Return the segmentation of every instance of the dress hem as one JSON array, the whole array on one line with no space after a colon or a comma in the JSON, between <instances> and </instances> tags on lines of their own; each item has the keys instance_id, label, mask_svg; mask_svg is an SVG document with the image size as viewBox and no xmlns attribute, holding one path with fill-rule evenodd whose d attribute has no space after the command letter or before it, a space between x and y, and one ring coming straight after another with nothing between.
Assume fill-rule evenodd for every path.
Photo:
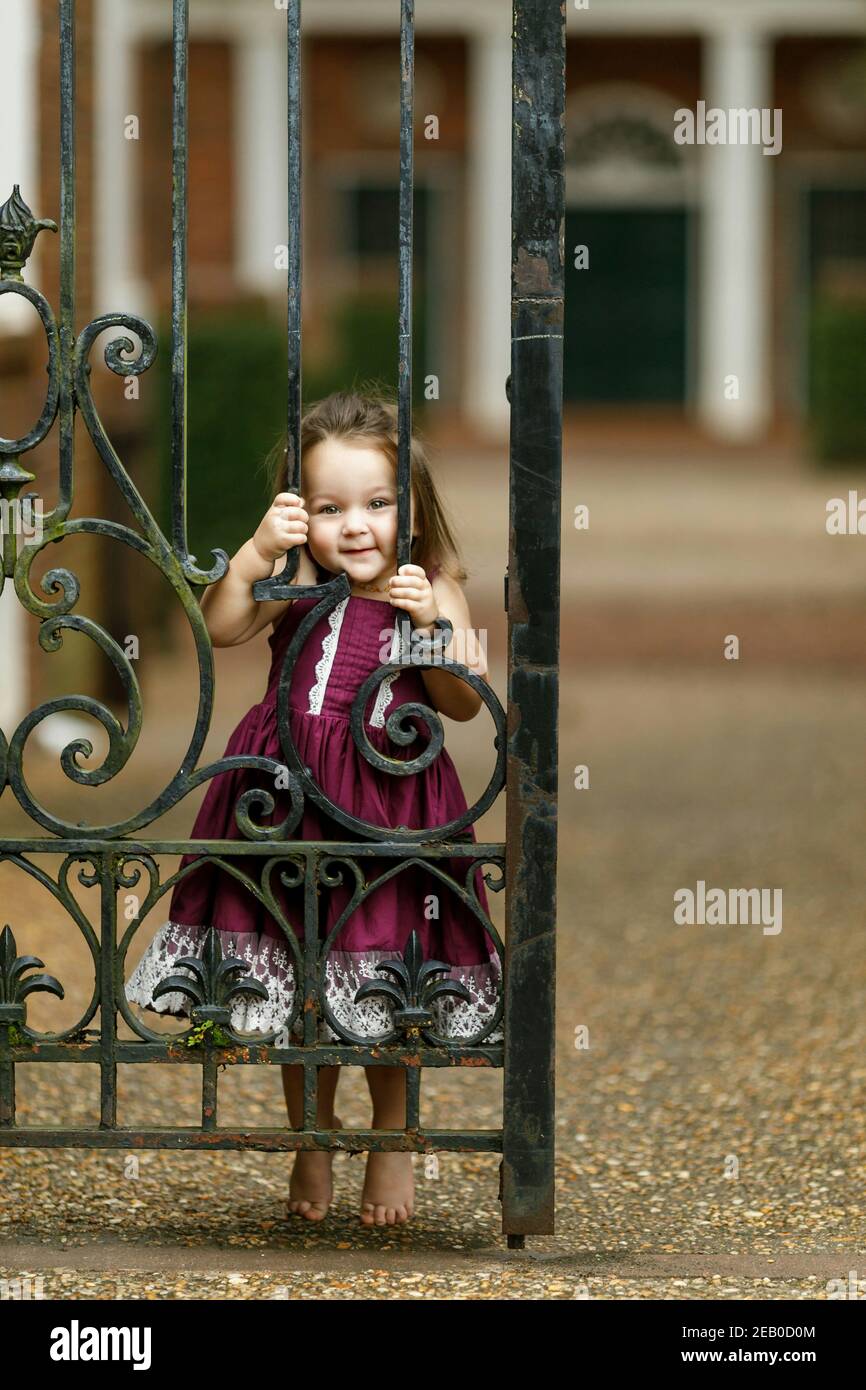
<instances>
[{"instance_id":1,"label":"dress hem","mask_svg":"<svg viewBox=\"0 0 866 1390\"><path fill-rule=\"evenodd\" d=\"M231 1028L236 1032L283 1033L295 999L294 960L290 948L281 941L261 936L256 932L234 932L217 929L224 958L233 957L249 967L245 979L261 981L269 992L265 1001L250 993L234 997L229 1004ZM366 981L380 982L389 978L375 972L382 961L402 958L397 950L340 951L331 949L325 967L325 996L340 1027L374 1041L393 1030L393 1008L380 994L355 1002L357 991ZM176 965L181 956L201 956L208 927L168 921L157 932L124 987L127 1000L155 1013L190 1018L191 1001L179 991L170 991L154 1002L153 991L171 973L194 977L190 968ZM498 956L490 956L487 963L453 966L439 980L453 979L469 991L468 1001L448 996L431 1001L432 1030L450 1041L474 1038L492 1019L501 995L501 965ZM319 1041L340 1043L344 1042L323 1017L319 1021ZM501 1021L478 1045L503 1041ZM303 1037L303 1018L297 1018L291 1032L300 1041Z\"/></svg>"}]
</instances>

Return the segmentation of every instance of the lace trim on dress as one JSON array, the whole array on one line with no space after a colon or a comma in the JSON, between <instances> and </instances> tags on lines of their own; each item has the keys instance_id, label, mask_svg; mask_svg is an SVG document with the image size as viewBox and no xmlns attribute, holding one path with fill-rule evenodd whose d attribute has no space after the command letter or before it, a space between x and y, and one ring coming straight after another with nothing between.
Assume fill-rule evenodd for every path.
<instances>
[{"instance_id":1,"label":"lace trim on dress","mask_svg":"<svg viewBox=\"0 0 866 1390\"><path fill-rule=\"evenodd\" d=\"M291 1011L295 993L293 958L289 948L280 941L250 933L218 932L224 956L235 956L250 966L247 978L261 980L270 991L267 1001L243 994L231 1002L231 1027L237 1032L281 1032ZM381 996L353 1002L362 982L387 978L376 974L376 965L400 954L390 949L353 952L331 950L326 963L325 986L327 1002L341 1026L358 1035L374 1039L391 1031L393 1024L392 1006ZM168 922L155 935L125 986L126 1000L157 1013L189 1018L191 1000L176 990L153 1001L153 991L159 982L173 973L192 975L187 967L176 967L177 957L187 955L200 956L207 928ZM491 956L488 963L452 966L445 977L463 983L470 993L469 1002L447 997L432 1001L433 1029L442 1036L451 1039L475 1037L491 1019L501 994L501 967L498 957ZM319 1041L342 1041L325 1020L320 1020ZM501 1023L482 1042L495 1043L504 1040ZM291 1036L303 1040L303 1019L297 1018Z\"/></svg>"},{"instance_id":2,"label":"lace trim on dress","mask_svg":"<svg viewBox=\"0 0 866 1390\"><path fill-rule=\"evenodd\" d=\"M236 996L231 1005L231 1025L237 1031L272 1031L282 1027L291 1009L294 996L294 975L289 947L278 940L261 936L256 932L218 932L224 957L235 956L250 967L244 978L259 980L267 986L269 997L265 1001L250 995ZM126 999L155 1012L190 1017L191 1001L178 991L171 992L154 1001L153 992L159 982L172 974L182 974L194 978L192 970L176 965L178 957L189 956L201 957L207 931L206 927L168 921L155 935L125 986Z\"/></svg>"},{"instance_id":3,"label":"lace trim on dress","mask_svg":"<svg viewBox=\"0 0 866 1390\"><path fill-rule=\"evenodd\" d=\"M385 717L385 712L393 699L392 685L402 672L396 671L384 677L379 689L373 711L370 718L370 724L374 727L384 727ZM388 661L393 662L400 659L401 645L399 616L397 614Z\"/></svg>"},{"instance_id":4,"label":"lace trim on dress","mask_svg":"<svg viewBox=\"0 0 866 1390\"><path fill-rule=\"evenodd\" d=\"M320 715L328 680L333 663L344 613L350 596L345 596L329 614L329 632L324 636L322 644L322 656L315 666L316 680L309 692L308 703L308 713Z\"/></svg>"}]
</instances>

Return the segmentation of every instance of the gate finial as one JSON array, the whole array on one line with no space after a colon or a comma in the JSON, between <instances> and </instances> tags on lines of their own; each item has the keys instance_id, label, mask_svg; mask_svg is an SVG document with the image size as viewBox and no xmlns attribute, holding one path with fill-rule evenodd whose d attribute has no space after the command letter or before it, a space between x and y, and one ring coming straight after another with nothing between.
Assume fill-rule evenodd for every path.
<instances>
[{"instance_id":1,"label":"gate finial","mask_svg":"<svg viewBox=\"0 0 866 1390\"><path fill-rule=\"evenodd\" d=\"M34 220L32 211L20 195L20 186L16 184L10 197L0 208L0 279L23 281L22 269L29 258L37 235L42 229L58 230L56 222L49 219Z\"/></svg>"}]
</instances>

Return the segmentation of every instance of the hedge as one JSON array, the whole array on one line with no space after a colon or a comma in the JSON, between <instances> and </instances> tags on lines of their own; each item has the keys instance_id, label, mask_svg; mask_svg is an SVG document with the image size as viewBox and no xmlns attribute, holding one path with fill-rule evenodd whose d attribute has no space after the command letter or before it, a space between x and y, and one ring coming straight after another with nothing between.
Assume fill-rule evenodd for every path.
<instances>
[{"instance_id":1,"label":"hedge","mask_svg":"<svg viewBox=\"0 0 866 1390\"><path fill-rule=\"evenodd\" d=\"M844 302L826 296L815 300L812 315L810 391L810 430L815 456L822 463L850 462L866 463L866 303Z\"/></svg>"}]
</instances>

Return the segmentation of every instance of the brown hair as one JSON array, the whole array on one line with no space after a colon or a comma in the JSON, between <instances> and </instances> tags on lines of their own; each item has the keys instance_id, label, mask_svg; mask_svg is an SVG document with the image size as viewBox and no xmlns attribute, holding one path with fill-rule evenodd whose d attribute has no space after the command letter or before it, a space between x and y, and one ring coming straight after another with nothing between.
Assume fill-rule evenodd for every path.
<instances>
[{"instance_id":1,"label":"brown hair","mask_svg":"<svg viewBox=\"0 0 866 1390\"><path fill-rule=\"evenodd\" d=\"M336 392L310 405L303 415L301 426L301 464L309 450L326 439L368 440L385 454L393 466L396 480L398 439L398 414L396 402L377 387L360 393L352 391ZM452 529L431 473L426 447L414 432L411 444L411 480L417 536L412 539L411 563L421 566L429 577L433 568L437 567L461 584L466 582L467 576ZM288 489L286 436L285 432L268 454L263 465L267 470L270 497Z\"/></svg>"}]
</instances>

